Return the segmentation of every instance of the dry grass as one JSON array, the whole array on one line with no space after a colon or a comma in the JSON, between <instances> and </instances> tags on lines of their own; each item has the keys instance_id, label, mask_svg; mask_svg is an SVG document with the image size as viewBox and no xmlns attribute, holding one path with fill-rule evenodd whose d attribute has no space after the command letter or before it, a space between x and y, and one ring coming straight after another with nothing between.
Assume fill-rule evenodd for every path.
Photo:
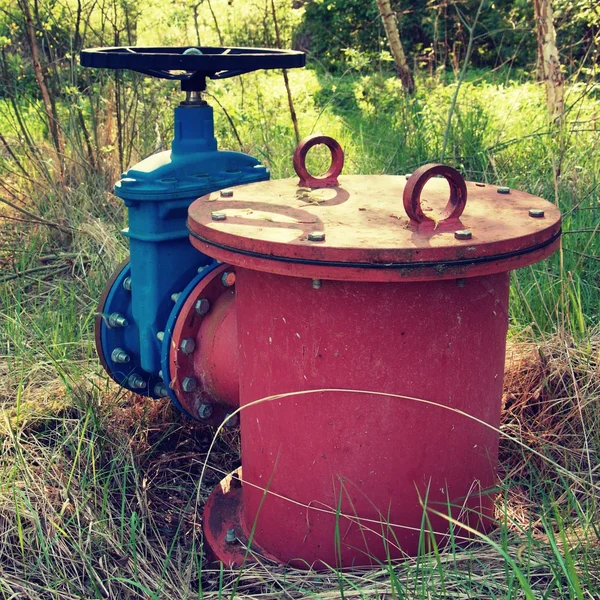
<instances>
[{"instance_id":1,"label":"dry grass","mask_svg":"<svg viewBox=\"0 0 600 600\"><path fill-rule=\"evenodd\" d=\"M506 563L507 556L525 572L532 590L549 598L576 597L568 569L561 571L557 556L572 556L574 572L587 590L600 589L598 530L598 416L600 412L600 336L598 332L577 348L564 337L551 337L535 343L516 342L509 345L503 432L529 446L536 454L505 438L501 447L502 476L498 512L501 526L490 539L503 548L503 553L484 541L378 570L317 574L258 563L237 572L222 572L201 561L201 505L216 482L238 464L237 436L228 431L220 437L210 458L210 471L198 490L198 480L213 433L208 428L186 421L165 401L155 402L122 392L91 372L75 383L37 379L37 383L6 390L0 420L0 589L3 598L180 598L233 596L258 598L331 598L346 597L485 598L522 597Z\"/></svg>"}]
</instances>

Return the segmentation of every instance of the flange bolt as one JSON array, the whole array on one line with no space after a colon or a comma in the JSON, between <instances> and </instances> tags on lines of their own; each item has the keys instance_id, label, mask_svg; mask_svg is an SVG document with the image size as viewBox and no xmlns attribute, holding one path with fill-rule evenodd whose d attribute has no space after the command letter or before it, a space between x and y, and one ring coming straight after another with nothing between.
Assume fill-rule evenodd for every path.
<instances>
[{"instance_id":1,"label":"flange bolt","mask_svg":"<svg viewBox=\"0 0 600 600\"><path fill-rule=\"evenodd\" d=\"M136 374L132 374L134 375L129 376L128 380L129 386L135 389L137 389L144 388L146 384L142 377Z\"/></svg>"},{"instance_id":2,"label":"flange bolt","mask_svg":"<svg viewBox=\"0 0 600 600\"><path fill-rule=\"evenodd\" d=\"M211 404L209 403L203 403L199 408L198 412L198 416L202 419L207 419L211 417L213 413L213 408Z\"/></svg>"},{"instance_id":3,"label":"flange bolt","mask_svg":"<svg viewBox=\"0 0 600 600\"><path fill-rule=\"evenodd\" d=\"M109 315L108 322L109 326L114 328L121 327L128 327L128 320L124 316L116 312Z\"/></svg>"},{"instance_id":4,"label":"flange bolt","mask_svg":"<svg viewBox=\"0 0 600 600\"><path fill-rule=\"evenodd\" d=\"M237 427L239 423L239 414L232 415L231 413L227 413L225 417L224 422L225 427L232 428Z\"/></svg>"},{"instance_id":5,"label":"flange bolt","mask_svg":"<svg viewBox=\"0 0 600 600\"><path fill-rule=\"evenodd\" d=\"M123 288L127 291L131 291L131 277L126 277L123 281L122 286L123 284Z\"/></svg>"},{"instance_id":6,"label":"flange bolt","mask_svg":"<svg viewBox=\"0 0 600 600\"><path fill-rule=\"evenodd\" d=\"M321 231L313 231L315 232L310 232L307 237L309 241L325 241L325 233Z\"/></svg>"},{"instance_id":7,"label":"flange bolt","mask_svg":"<svg viewBox=\"0 0 600 600\"><path fill-rule=\"evenodd\" d=\"M191 338L184 338L180 344L180 348L183 353L187 355L192 354L195 349L196 345L195 341Z\"/></svg>"},{"instance_id":8,"label":"flange bolt","mask_svg":"<svg viewBox=\"0 0 600 600\"><path fill-rule=\"evenodd\" d=\"M111 360L116 363L120 363L124 364L130 362L130 356L123 349L119 348L115 348L111 354Z\"/></svg>"},{"instance_id":9,"label":"flange bolt","mask_svg":"<svg viewBox=\"0 0 600 600\"><path fill-rule=\"evenodd\" d=\"M236 278L236 276L234 272L232 272L224 271L221 278L222 284L226 287L231 287L235 284Z\"/></svg>"},{"instance_id":10,"label":"flange bolt","mask_svg":"<svg viewBox=\"0 0 600 600\"><path fill-rule=\"evenodd\" d=\"M184 392L193 392L197 387L197 381L195 378L191 377L185 377L182 383L182 388Z\"/></svg>"},{"instance_id":11,"label":"flange bolt","mask_svg":"<svg viewBox=\"0 0 600 600\"><path fill-rule=\"evenodd\" d=\"M542 218L546 215L543 209L530 209L529 212L529 216L533 218Z\"/></svg>"},{"instance_id":12,"label":"flange bolt","mask_svg":"<svg viewBox=\"0 0 600 600\"><path fill-rule=\"evenodd\" d=\"M225 537L225 542L229 544L234 544L237 542L237 538L236 534L235 529L228 529L226 534Z\"/></svg>"},{"instance_id":13,"label":"flange bolt","mask_svg":"<svg viewBox=\"0 0 600 600\"><path fill-rule=\"evenodd\" d=\"M207 299L203 298L197 301L195 305L195 309L197 313L201 316L205 315L209 312L210 308L210 303Z\"/></svg>"},{"instance_id":14,"label":"flange bolt","mask_svg":"<svg viewBox=\"0 0 600 600\"><path fill-rule=\"evenodd\" d=\"M223 221L227 218L225 213L221 212L216 212L216 211L211 213L211 219L214 221Z\"/></svg>"},{"instance_id":15,"label":"flange bolt","mask_svg":"<svg viewBox=\"0 0 600 600\"><path fill-rule=\"evenodd\" d=\"M171 300L175 303L177 302L180 295L180 293L173 293L171 296Z\"/></svg>"},{"instance_id":16,"label":"flange bolt","mask_svg":"<svg viewBox=\"0 0 600 600\"><path fill-rule=\"evenodd\" d=\"M164 331L160 331L158 332L157 332L156 336L159 341L162 342L164 338Z\"/></svg>"},{"instance_id":17,"label":"flange bolt","mask_svg":"<svg viewBox=\"0 0 600 600\"><path fill-rule=\"evenodd\" d=\"M159 397L164 397L168 396L167 389L164 383L157 383L154 387L154 394Z\"/></svg>"},{"instance_id":18,"label":"flange bolt","mask_svg":"<svg viewBox=\"0 0 600 600\"><path fill-rule=\"evenodd\" d=\"M220 191L220 196L225 198L229 198L233 197L233 193L234 193L232 189L225 189Z\"/></svg>"},{"instance_id":19,"label":"flange bolt","mask_svg":"<svg viewBox=\"0 0 600 600\"><path fill-rule=\"evenodd\" d=\"M454 236L457 240L468 240L472 238L472 234L471 231L467 230L459 230L455 231Z\"/></svg>"}]
</instances>

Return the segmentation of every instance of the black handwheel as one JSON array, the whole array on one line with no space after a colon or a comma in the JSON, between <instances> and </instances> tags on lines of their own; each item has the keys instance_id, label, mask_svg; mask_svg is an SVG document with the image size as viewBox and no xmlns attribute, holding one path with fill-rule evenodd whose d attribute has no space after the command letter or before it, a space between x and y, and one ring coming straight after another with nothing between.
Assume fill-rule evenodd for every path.
<instances>
[{"instance_id":1,"label":"black handwheel","mask_svg":"<svg viewBox=\"0 0 600 600\"><path fill-rule=\"evenodd\" d=\"M83 50L80 55L82 66L88 67L133 70L153 77L180 80L183 91L203 91L206 86L206 78L222 79L262 69L296 68L305 66L305 54L297 51L253 48L213 47L109 47Z\"/></svg>"}]
</instances>

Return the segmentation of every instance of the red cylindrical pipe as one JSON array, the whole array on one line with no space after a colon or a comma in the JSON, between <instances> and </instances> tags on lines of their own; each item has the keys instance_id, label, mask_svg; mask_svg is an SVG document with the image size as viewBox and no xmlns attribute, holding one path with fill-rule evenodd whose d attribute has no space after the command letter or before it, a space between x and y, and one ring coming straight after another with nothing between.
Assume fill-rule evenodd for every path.
<instances>
[{"instance_id":1,"label":"red cylindrical pipe","mask_svg":"<svg viewBox=\"0 0 600 600\"><path fill-rule=\"evenodd\" d=\"M497 457L508 304L509 273L503 273L467 279L394 284L384 283L325 281L315 289L311 280L237 268L238 335L240 351L240 398L243 409L241 415L243 468L241 525L247 536L255 525L253 543L279 560L296 564L362 565L417 552L423 529L437 531L437 542L443 542L450 527L448 520L429 511L424 521L423 506L451 516L478 529L484 529L493 515L493 493ZM293 396L249 406L254 401L275 394L323 388L375 391L416 397L441 406L406 399L339 391Z\"/></svg>"}]
</instances>

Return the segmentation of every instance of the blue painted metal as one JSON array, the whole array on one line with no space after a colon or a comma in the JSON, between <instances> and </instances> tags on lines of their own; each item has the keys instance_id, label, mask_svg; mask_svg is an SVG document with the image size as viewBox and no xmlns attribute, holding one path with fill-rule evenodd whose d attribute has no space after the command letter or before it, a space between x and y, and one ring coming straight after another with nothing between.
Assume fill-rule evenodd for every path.
<instances>
[{"instance_id":1,"label":"blue painted metal","mask_svg":"<svg viewBox=\"0 0 600 600\"><path fill-rule=\"evenodd\" d=\"M215 261L200 269L196 277L191 280L187 286L179 296L170 314L165 327L165 333L161 348L161 368L165 382L171 381L170 364L169 359L172 333L176 321L185 302L200 281L215 269L219 267L219 263ZM176 408L186 415L192 417L181 405L175 393L167 386L168 395Z\"/></svg>"},{"instance_id":2,"label":"blue painted metal","mask_svg":"<svg viewBox=\"0 0 600 600\"><path fill-rule=\"evenodd\" d=\"M214 132L213 109L205 104L182 106L175 109L173 149L151 156L129 169L115 186L115 194L123 199L128 209L129 227L122 232L130 241L130 264L128 274L131 278L131 286L127 333L114 334L103 320L101 336L104 354L111 369L115 368L120 374L135 367L137 373L148 381L162 381L158 375L161 368L161 345L170 343L166 333L162 343L156 335L164 331L175 304L170 296L183 292L192 280L197 281L199 268L213 264L213 260L195 250L189 242L186 224L188 206L199 196L224 188L269 179L269 171L255 158L239 152L218 150ZM135 364L115 365L109 361L115 343L125 344L124 350L135 359ZM103 314L110 314L121 295L123 274L114 283L103 309ZM147 388L136 391L154 397L153 387L149 384ZM165 371L165 382L168 389L169 378ZM124 387L132 389L125 380ZM184 301L182 293L177 300Z\"/></svg>"}]
</instances>

